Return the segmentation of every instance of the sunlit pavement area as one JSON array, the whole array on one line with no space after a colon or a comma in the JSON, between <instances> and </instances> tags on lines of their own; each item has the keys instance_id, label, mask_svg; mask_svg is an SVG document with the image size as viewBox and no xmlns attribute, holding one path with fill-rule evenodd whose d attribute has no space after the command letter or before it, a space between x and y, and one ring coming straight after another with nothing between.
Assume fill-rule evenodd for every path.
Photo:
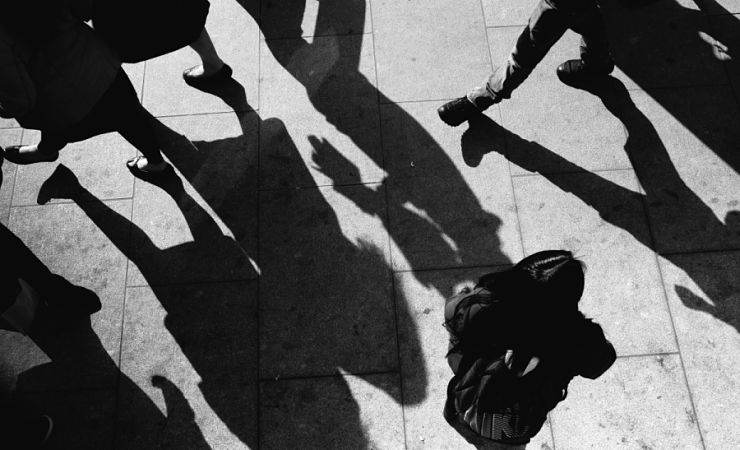
<instances>
[{"instance_id":1,"label":"sunlit pavement area","mask_svg":"<svg viewBox=\"0 0 740 450\"><path fill-rule=\"evenodd\" d=\"M49 413L55 420L54 448L471 449L441 417L450 371L445 361L444 299L485 273L503 268L538 249L568 248L587 265L587 285L580 309L601 324L620 355L612 368L595 382L577 377L529 449L740 449L740 54L740 1L722 0L601 1L617 69L594 90L563 86L554 73L559 63L578 56L579 36L569 31L510 100L489 109L483 119L452 129L438 119L435 108L481 82L508 55L536 0L309 0L293 2L213 0L207 26L221 57L234 68L234 81L214 96L186 86L180 72L199 61L190 48L126 68L146 108L160 119L163 151L183 182L159 187L133 178L124 165L136 150L115 133L67 146L58 162L24 166L4 163L0 218L55 272L98 293L104 308L87 320L51 319L31 336L1 330L2 380L30 410ZM60 163L72 170L83 188L38 206L38 191ZM36 142L40 134L3 119L0 145Z\"/></svg>"}]
</instances>

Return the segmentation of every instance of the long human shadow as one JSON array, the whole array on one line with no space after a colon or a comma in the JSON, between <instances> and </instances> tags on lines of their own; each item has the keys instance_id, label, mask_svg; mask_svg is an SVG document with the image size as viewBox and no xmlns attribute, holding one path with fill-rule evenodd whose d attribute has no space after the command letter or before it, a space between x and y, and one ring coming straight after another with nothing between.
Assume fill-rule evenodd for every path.
<instances>
[{"instance_id":1,"label":"long human shadow","mask_svg":"<svg viewBox=\"0 0 740 450\"><path fill-rule=\"evenodd\" d=\"M612 0L601 2L608 34L617 66L632 80L729 166L740 175L740 154L735 143L740 139L740 114L738 92L733 99L732 86L727 86L728 78L721 61L729 58L740 59L740 48L721 48L734 40L740 33L740 17L732 15L715 0L693 1L700 7L699 11L682 6L677 0ZM693 90L685 85L723 85L721 90L708 87ZM660 89L666 81L669 86L678 85L678 89ZM715 15L711 18L704 13L711 9ZM711 38L716 38L720 45L714 46Z\"/></svg>"},{"instance_id":2,"label":"long human shadow","mask_svg":"<svg viewBox=\"0 0 740 450\"><path fill-rule=\"evenodd\" d=\"M408 316L407 305L402 293L396 293L396 305L392 304L391 280L392 272L381 251L371 243L353 242L346 237L337 215L320 189L315 187L302 189L277 189L258 193L266 199L259 206L260 225L258 269L260 273L260 323L265 337L260 344L261 378L269 385L267 378L305 376L305 367L319 375L343 372L355 375L383 390L400 404L401 400L398 390L390 389L377 372L396 369L394 309L402 316ZM246 249L255 238L252 234L256 209L256 155L250 149L251 138L259 130L270 130L271 139L279 141L281 147L280 164L290 168L292 177L299 185L306 186L314 182L283 122L275 118L263 119L249 107L243 87L234 82L212 91L233 108L242 130L242 135L211 141L191 141L167 127L160 127L159 132L165 154L231 231L239 244ZM344 378L332 381L345 397L339 408L344 416L326 420L341 420L345 443L357 449L370 445L359 417L359 409ZM302 435L301 426L289 433L278 423L270 424L276 416L268 414L262 417L268 430L281 429L280 442L307 439L314 445L327 436ZM407 343L415 354L421 354L419 336L414 328L404 329ZM414 368L426 382L425 368ZM269 412L269 404L280 399L261 400ZM264 439L271 443L274 437L266 430ZM424 398L424 385L421 393L411 398ZM255 256L257 249L247 252Z\"/></svg>"},{"instance_id":3,"label":"long human shadow","mask_svg":"<svg viewBox=\"0 0 740 450\"><path fill-rule=\"evenodd\" d=\"M684 286L675 286L675 290L681 300L687 307L709 313L740 331L740 317L737 304L729 304L726 285L713 274L690 262L691 258L687 258L679 253L666 253L656 246L658 239L646 232L639 222L631 219L635 214L642 215L642 211L633 214L612 210L610 199L621 198L641 200L654 211L650 214L651 224L662 224L661 231L673 235L673 241L701 237L707 242L737 240L740 235L740 211L729 212L724 223L716 218L712 210L683 182L655 128L643 113L636 107L624 85L617 78L609 77L584 88L600 98L607 110L623 123L628 133L625 149L644 191L644 196L622 187L565 159L536 142L529 141L505 129L485 116L473 122L466 133L502 134L506 139L506 149L489 146L487 151L496 151L506 156L513 163L529 171L537 172L564 191L572 193L597 211L604 220L628 232L639 242L657 253L685 272L708 297L708 301ZM545 167L553 167L553 163L569 174L556 174L540 171ZM481 150L463 148L464 152Z\"/></svg>"},{"instance_id":4,"label":"long human shadow","mask_svg":"<svg viewBox=\"0 0 740 450\"><path fill-rule=\"evenodd\" d=\"M388 198L389 222L386 227L412 269L444 268L511 262L502 254L497 232L502 223L498 217L485 211L477 198L445 151L417 120L377 89L360 70L367 4L366 0L320 1L312 43L302 37L301 25L306 4L305 0L298 0L285 5L267 2L263 6L257 19L265 38L265 43L277 61L298 81L303 85L314 108L388 174L384 182L390 188ZM416 271L413 275L425 285L432 287L445 297L451 294L430 272ZM383 120L379 125L393 149L386 149L386 160L379 148L376 107L379 103ZM335 172L335 184L355 184L358 179ZM415 157L423 159L426 173L420 174L410 169ZM336 154L325 150L326 142L318 137L313 143L318 153ZM482 229L475 240L471 238L470 224L475 224ZM464 222L456 211L465 211ZM325 159L318 165L333 164Z\"/></svg>"},{"instance_id":5,"label":"long human shadow","mask_svg":"<svg viewBox=\"0 0 740 450\"><path fill-rule=\"evenodd\" d=\"M257 323L256 272L245 249L229 236L225 235L207 212L186 191L180 178L173 173L159 179L157 184L166 192L184 216L194 240L161 250L143 230L102 202L81 185L70 170L61 165L41 187L39 199L41 204L51 198L65 198L73 200L106 236L135 266L143 277L144 282L133 281L137 285L148 286L166 312L165 327L202 380L198 386L207 402L233 434L252 448L256 448L257 387ZM118 406L122 432L117 435L118 440L138 437L133 448L154 448L164 444L190 448L189 435L178 421L168 417L160 428L152 427L138 409L138 405L128 403L125 399ZM132 355L147 354L148 348L136 352L130 347L142 344L146 346L156 345L159 340L147 320L152 311L147 308L145 288L129 288L127 300L139 305L135 313L126 315L134 325L126 336L133 340L123 347L129 351L122 356L123 361L133 357L132 368L140 367L141 363ZM180 380L166 383L160 375L152 381L163 385L169 393ZM152 431L142 436L131 436L124 430L148 428ZM167 444L167 437L169 428L181 440ZM148 359L156 359L161 353L149 354Z\"/></svg>"},{"instance_id":6,"label":"long human shadow","mask_svg":"<svg viewBox=\"0 0 740 450\"><path fill-rule=\"evenodd\" d=\"M76 317L72 315L63 315L42 307L38 312L30 337L50 361L23 372L18 377L14 392L15 401L26 409L34 409L36 414L47 413L55 420L55 430L46 448L56 449L79 448L136 448L139 443L152 442L153 437L166 448L175 448L185 442L193 449L210 449L194 420L194 412L180 391L170 380L158 376L149 381L163 393L166 409L164 415L147 395L127 376L121 372L91 326L89 317ZM139 421L135 423L117 420L116 404L124 403L138 415Z\"/></svg>"}]
</instances>

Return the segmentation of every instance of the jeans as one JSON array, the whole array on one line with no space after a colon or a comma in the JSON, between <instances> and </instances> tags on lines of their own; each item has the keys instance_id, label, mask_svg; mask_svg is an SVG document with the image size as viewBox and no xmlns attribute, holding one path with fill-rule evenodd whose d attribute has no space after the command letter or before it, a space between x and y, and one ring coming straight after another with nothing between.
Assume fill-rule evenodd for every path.
<instances>
[{"instance_id":1,"label":"jeans","mask_svg":"<svg viewBox=\"0 0 740 450\"><path fill-rule=\"evenodd\" d=\"M142 153L150 163L158 163L163 161L153 126L154 119L148 111L140 104L137 94L124 70L120 69L112 84L88 114L79 122L63 130L42 130L41 140L39 144L39 150L43 152L55 152L60 150L69 143L84 140L97 135L109 132L116 131Z\"/></svg>"},{"instance_id":2,"label":"jeans","mask_svg":"<svg viewBox=\"0 0 740 450\"><path fill-rule=\"evenodd\" d=\"M588 2L575 2L578 6L561 6L562 2L554 0L540 0L530 17L529 23L520 35L507 61L499 67L485 80L485 84L470 91L466 96L478 109L483 110L503 99L509 99L511 94L530 74L551 48L562 36L566 30L571 29L581 35L581 59L588 65L611 65L612 61L606 36L602 17L596 0Z\"/></svg>"}]
</instances>

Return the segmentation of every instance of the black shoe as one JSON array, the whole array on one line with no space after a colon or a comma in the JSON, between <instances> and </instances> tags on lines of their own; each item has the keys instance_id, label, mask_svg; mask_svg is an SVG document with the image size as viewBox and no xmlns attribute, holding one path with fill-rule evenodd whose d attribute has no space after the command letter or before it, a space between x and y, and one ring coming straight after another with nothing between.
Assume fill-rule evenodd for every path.
<instances>
[{"instance_id":1,"label":"black shoe","mask_svg":"<svg viewBox=\"0 0 740 450\"><path fill-rule=\"evenodd\" d=\"M58 159L59 154L58 151L43 151L39 150L38 145L13 145L4 149L4 158L13 163L19 165L27 165L42 162L52 162Z\"/></svg>"},{"instance_id":2,"label":"black shoe","mask_svg":"<svg viewBox=\"0 0 740 450\"><path fill-rule=\"evenodd\" d=\"M578 86L601 77L605 77L613 71L614 67L613 60L603 65L597 65L593 64L589 65L585 64L581 59L567 60L559 66L556 71L558 77L564 84L572 86Z\"/></svg>"},{"instance_id":3,"label":"black shoe","mask_svg":"<svg viewBox=\"0 0 740 450\"><path fill-rule=\"evenodd\" d=\"M185 70L182 75L185 83L194 88L204 91L213 90L231 79L233 71L230 66L224 63L221 69L212 75L206 76L201 75L195 76L191 75L191 73L198 65Z\"/></svg>"},{"instance_id":4,"label":"black shoe","mask_svg":"<svg viewBox=\"0 0 740 450\"><path fill-rule=\"evenodd\" d=\"M439 107L437 111L439 116L442 121L451 126L457 126L470 119L481 115L481 113L465 96L451 101Z\"/></svg>"}]
</instances>

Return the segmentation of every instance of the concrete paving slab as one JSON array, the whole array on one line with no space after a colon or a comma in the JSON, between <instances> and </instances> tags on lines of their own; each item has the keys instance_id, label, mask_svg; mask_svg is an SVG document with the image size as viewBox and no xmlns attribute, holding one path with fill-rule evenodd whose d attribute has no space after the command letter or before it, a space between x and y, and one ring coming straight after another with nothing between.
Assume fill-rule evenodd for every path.
<instances>
[{"instance_id":1,"label":"concrete paving slab","mask_svg":"<svg viewBox=\"0 0 740 450\"><path fill-rule=\"evenodd\" d=\"M501 125L524 139L536 142L589 170L625 169L631 166L624 152L625 134L622 124L605 106L599 97L590 93L566 86L555 75L556 66L567 60L578 57L579 36L569 31L552 49L527 80L512 94L512 98L501 103ZM494 65L501 64L506 60L521 30L517 28L495 28L487 30ZM539 165L542 171L555 173L565 171L567 167ZM526 172L514 165L511 172L516 175ZM496 121L495 112L490 112L490 116Z\"/></svg>"},{"instance_id":2,"label":"concrete paving slab","mask_svg":"<svg viewBox=\"0 0 740 450\"><path fill-rule=\"evenodd\" d=\"M406 449L463 449L472 447L443 419L442 412L446 399L446 388L453 374L446 361L448 345L448 334L444 326L444 300L466 286L473 286L479 277L487 273L503 269L503 265L498 267L397 273L395 277L396 296L404 295L409 305L408 311L398 310L399 326L399 345L404 394L404 415L406 435ZM535 449L553 449L550 425L546 423L528 447ZM420 340L407 339L418 335Z\"/></svg>"},{"instance_id":3,"label":"concrete paving slab","mask_svg":"<svg viewBox=\"0 0 740 450\"><path fill-rule=\"evenodd\" d=\"M140 62L142 63L130 64L123 64L122 67L126 73L135 89L138 95L139 100L141 101L143 93L144 85L144 79L146 66L146 62Z\"/></svg>"},{"instance_id":4,"label":"concrete paving slab","mask_svg":"<svg viewBox=\"0 0 740 450\"><path fill-rule=\"evenodd\" d=\"M372 32L372 17L368 0L353 0L338 2L322 2L318 0L312 0L300 2L277 3L271 0L261 0L260 21L260 27L265 39L276 39L356 34L366 34Z\"/></svg>"},{"instance_id":5,"label":"concrete paving slab","mask_svg":"<svg viewBox=\"0 0 740 450\"><path fill-rule=\"evenodd\" d=\"M9 227L51 271L62 276L74 284L88 288L98 295L102 303L102 310L91 316L91 325L76 321L59 323L47 322L50 330L34 343L26 340L15 350L34 355L33 366L44 365L51 360L52 364L38 368L37 375L29 379L26 389L71 388L85 388L115 385L117 375L114 368L118 365L123 301L122 290L125 277L126 262L120 249L116 248L98 228L98 224L110 224L114 215L130 215L131 201L112 201L100 205L85 203L85 212L73 204L36 207L13 208ZM38 346L43 352L38 352L30 346ZM91 221L88 214L96 218ZM127 233L125 229L117 232Z\"/></svg>"},{"instance_id":6,"label":"concrete paving slab","mask_svg":"<svg viewBox=\"0 0 740 450\"><path fill-rule=\"evenodd\" d=\"M259 108L258 89L259 65L259 30L255 22L238 2L212 2L210 8L206 28L220 57L233 69L233 82L226 85L226 89L243 88L251 110ZM156 116L222 112L232 111L234 107L217 96L197 90L185 84L182 78L182 71L200 63L199 57L190 47L147 61L143 105Z\"/></svg>"},{"instance_id":7,"label":"concrete paving slab","mask_svg":"<svg viewBox=\"0 0 740 450\"><path fill-rule=\"evenodd\" d=\"M137 180L134 204L131 265L129 266L128 285L156 285L205 281L229 281L255 278L257 274L256 263L257 240L256 115L249 114L240 120L233 114L221 115L202 115L172 118L166 121L174 129L188 129L191 141L172 130L164 131L165 153L178 172L161 187ZM242 124L247 131L242 135Z\"/></svg>"},{"instance_id":8,"label":"concrete paving slab","mask_svg":"<svg viewBox=\"0 0 740 450\"><path fill-rule=\"evenodd\" d=\"M273 40L262 44L261 116L260 172L261 188L298 187L381 181L382 175L378 103L372 39L366 36L330 36L316 38L309 44L301 39ZM320 170L321 164L315 160L314 154L320 159L325 154L340 153L356 167L354 171L326 174ZM303 167L308 167L310 176L298 180L295 175L304 172Z\"/></svg>"},{"instance_id":9,"label":"concrete paving slab","mask_svg":"<svg viewBox=\"0 0 740 450\"><path fill-rule=\"evenodd\" d=\"M731 0L709 0L701 3L702 9L708 13L711 14L721 15L729 13L740 13L740 6L735 1Z\"/></svg>"},{"instance_id":10,"label":"concrete paving slab","mask_svg":"<svg viewBox=\"0 0 740 450\"><path fill-rule=\"evenodd\" d=\"M15 182L17 167L15 164L3 161L2 166L2 178L0 181L0 223L7 225L9 216ZM19 129L0 130L0 147L4 148L11 145L20 145L23 131Z\"/></svg>"},{"instance_id":11,"label":"concrete paving slab","mask_svg":"<svg viewBox=\"0 0 740 450\"><path fill-rule=\"evenodd\" d=\"M499 155L482 155L492 148L500 148L505 144L498 133L489 133L487 128L464 124L456 128L451 128L441 121L435 112L440 102L420 102L397 105L382 105L383 147L388 176L385 181L388 192L389 223L387 227L395 244L392 249L394 270L438 268L506 263L521 256L514 202L506 161Z\"/></svg>"},{"instance_id":12,"label":"concrete paving slab","mask_svg":"<svg viewBox=\"0 0 740 450\"><path fill-rule=\"evenodd\" d=\"M0 129L13 128L19 128L20 126L16 120L12 119L0 118Z\"/></svg>"},{"instance_id":13,"label":"concrete paving slab","mask_svg":"<svg viewBox=\"0 0 740 450\"><path fill-rule=\"evenodd\" d=\"M707 449L733 448L740 445L740 434L734 425L740 403L740 357L740 304L737 299L740 288L737 277L737 268L740 263L740 252L719 252L676 255L659 259L686 371L686 374L698 415L698 423L701 429Z\"/></svg>"},{"instance_id":14,"label":"concrete paving slab","mask_svg":"<svg viewBox=\"0 0 740 450\"><path fill-rule=\"evenodd\" d=\"M720 62L713 55L712 39L707 34L709 27L708 18L700 9L696 2L689 0L670 0L641 5L619 2L602 2L602 12L605 19L607 33L612 46L613 56L619 69L629 78L625 83L629 89L723 84L727 81Z\"/></svg>"},{"instance_id":15,"label":"concrete paving slab","mask_svg":"<svg viewBox=\"0 0 740 450\"><path fill-rule=\"evenodd\" d=\"M396 102L425 100L448 99L461 96L467 88L480 80L491 70L486 44L485 27L479 0L432 0L424 2L400 2L385 0L372 0L373 20L379 87L385 96Z\"/></svg>"},{"instance_id":16,"label":"concrete paving slab","mask_svg":"<svg viewBox=\"0 0 740 450\"><path fill-rule=\"evenodd\" d=\"M537 4L538 0L481 0L483 8L487 27L526 26L530 15Z\"/></svg>"},{"instance_id":17,"label":"concrete paving slab","mask_svg":"<svg viewBox=\"0 0 740 450\"><path fill-rule=\"evenodd\" d=\"M738 48L740 48L740 14L733 15L719 15L710 17L710 22L712 30L711 35L713 39L713 53L715 58L721 61L724 66L730 82L733 87L736 99L740 99L740 57L738 57ZM740 11L740 5L736 8Z\"/></svg>"},{"instance_id":18,"label":"concrete paving slab","mask_svg":"<svg viewBox=\"0 0 740 450\"><path fill-rule=\"evenodd\" d=\"M264 378L323 375L333 374L339 366L349 374L397 370L398 360L395 338L395 324L388 250L388 236L383 226L384 195L376 195L378 185L346 186L337 192L330 188L312 188L261 192L260 200L260 264L262 271L260 282L260 343L260 375ZM367 199L361 210L348 199L364 195Z\"/></svg>"},{"instance_id":19,"label":"concrete paving slab","mask_svg":"<svg viewBox=\"0 0 740 450\"><path fill-rule=\"evenodd\" d=\"M171 445L183 445L194 438L193 448L233 448L243 445L253 448L256 443L257 407L257 282L235 283L204 283L180 286L128 288L126 297L127 305L122 346L122 370L132 383L122 386L120 396L139 389L163 412L160 416L153 412L155 421L150 423L147 417L138 416L138 405L121 405L121 427L147 430L137 436L137 445L160 445L171 440Z\"/></svg>"},{"instance_id":20,"label":"concrete paving slab","mask_svg":"<svg viewBox=\"0 0 740 450\"><path fill-rule=\"evenodd\" d=\"M69 167L78 177L83 185L98 199L107 200L131 198L133 194L134 179L126 167L126 161L136 155L136 149L117 133L108 133L81 142L69 144L60 153L57 162L18 166L12 205L37 205L37 197L40 186L55 170L59 162ZM40 133L34 130L24 132L23 145L39 143ZM51 199L52 203L68 202L68 199Z\"/></svg>"},{"instance_id":21,"label":"concrete paving slab","mask_svg":"<svg viewBox=\"0 0 740 450\"><path fill-rule=\"evenodd\" d=\"M341 376L272 381L262 381L261 386L261 409L260 420L262 433L260 443L262 449L310 448L333 449L364 448L372 449L404 449L403 414L401 408L393 399L401 397L398 374L377 374L360 377Z\"/></svg>"},{"instance_id":22,"label":"concrete paving slab","mask_svg":"<svg viewBox=\"0 0 740 450\"><path fill-rule=\"evenodd\" d=\"M633 175L625 170L587 175L583 174L551 175L548 180L539 176L518 177L513 180L520 219L525 255L548 249L568 249L586 263L586 286L579 308L604 328L606 336L614 345L619 355L631 355L677 351L675 340L655 256L644 243L650 241L648 228L643 215L643 207Z\"/></svg>"},{"instance_id":23,"label":"concrete paving slab","mask_svg":"<svg viewBox=\"0 0 740 450\"><path fill-rule=\"evenodd\" d=\"M567 398L557 406L551 416L555 444L556 448L575 448L592 449L615 448L655 448L702 449L703 445L698 428L678 355L654 355L619 359L604 375L594 381L578 377L569 385Z\"/></svg>"},{"instance_id":24,"label":"concrete paving slab","mask_svg":"<svg viewBox=\"0 0 740 450\"><path fill-rule=\"evenodd\" d=\"M737 224L740 201L740 180L736 177L740 170L740 159L734 143L740 142L740 113L728 87L652 91L645 93L634 92L632 96L639 114L644 114L641 125L639 120L634 124L628 144L632 157L635 170L645 192L650 223L659 253L740 248L740 228Z\"/></svg>"}]
</instances>

